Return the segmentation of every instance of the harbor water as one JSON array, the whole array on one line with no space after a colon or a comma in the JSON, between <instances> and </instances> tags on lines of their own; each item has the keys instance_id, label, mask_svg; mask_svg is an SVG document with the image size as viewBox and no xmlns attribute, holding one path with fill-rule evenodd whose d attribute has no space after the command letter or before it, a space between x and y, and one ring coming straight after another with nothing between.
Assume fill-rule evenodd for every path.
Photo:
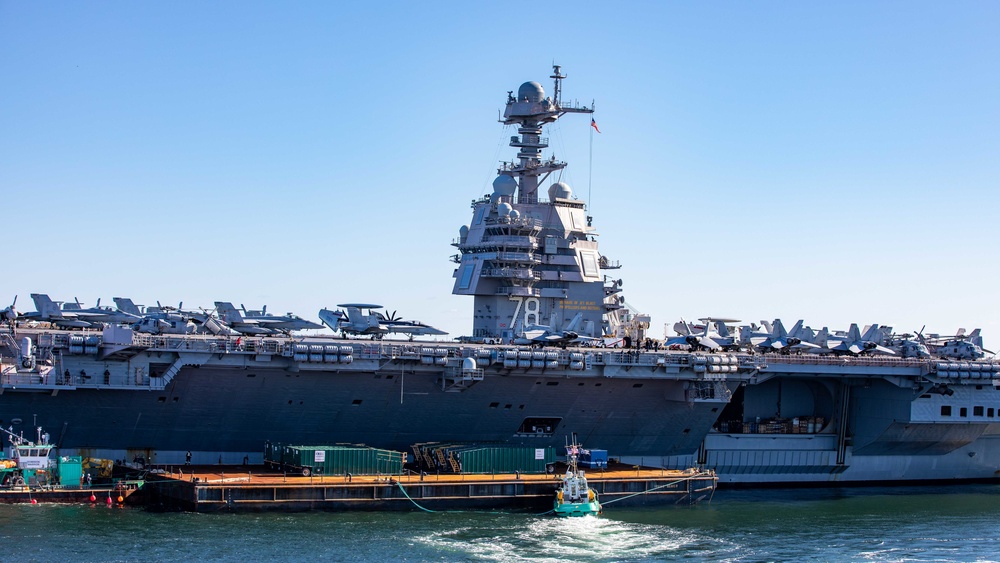
<instances>
[{"instance_id":1,"label":"harbor water","mask_svg":"<svg viewBox=\"0 0 1000 563\"><path fill-rule=\"evenodd\" d=\"M241 514L156 513L138 509L67 505L0 505L0 560L37 561L232 561L265 560L307 561L656 561L680 559L719 561L1000 561L1000 485L968 485L943 487L925 487L719 491L709 504L650 508L607 508L602 516L566 519L523 513L468 512Z\"/></svg>"}]
</instances>

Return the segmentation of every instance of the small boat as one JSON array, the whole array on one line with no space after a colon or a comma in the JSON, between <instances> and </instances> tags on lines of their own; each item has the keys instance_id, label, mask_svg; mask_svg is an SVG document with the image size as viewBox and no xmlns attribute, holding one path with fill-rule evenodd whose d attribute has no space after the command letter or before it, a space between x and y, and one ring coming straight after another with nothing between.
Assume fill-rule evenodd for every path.
<instances>
[{"instance_id":1,"label":"small boat","mask_svg":"<svg viewBox=\"0 0 1000 563\"><path fill-rule=\"evenodd\" d=\"M91 485L89 474L83 473L81 457L53 457L57 445L49 443L49 436L39 428L37 441L30 441L8 429L0 428L0 503L75 502L91 502L105 501L110 506L116 501L120 505L141 486L142 482L118 480L110 483ZM2 447L4 434L9 438L10 446L9 451Z\"/></svg>"},{"instance_id":2,"label":"small boat","mask_svg":"<svg viewBox=\"0 0 1000 563\"><path fill-rule=\"evenodd\" d=\"M553 510L555 515L563 517L573 517L600 514L602 509L597 493L589 487L584 472L578 468L578 460L581 449L574 434L573 444L567 446L567 470L557 491Z\"/></svg>"}]
</instances>

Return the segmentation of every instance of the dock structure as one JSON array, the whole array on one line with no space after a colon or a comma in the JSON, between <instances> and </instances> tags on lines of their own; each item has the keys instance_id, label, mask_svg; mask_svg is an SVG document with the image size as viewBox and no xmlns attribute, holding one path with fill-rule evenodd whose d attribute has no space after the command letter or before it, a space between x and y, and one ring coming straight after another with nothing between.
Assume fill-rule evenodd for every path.
<instances>
[{"instance_id":1,"label":"dock structure","mask_svg":"<svg viewBox=\"0 0 1000 563\"><path fill-rule=\"evenodd\" d=\"M205 467L148 475L141 501L151 509L203 512L307 511L312 510L406 511L487 510L529 510L541 512L552 507L559 474L484 474L318 475L308 476L267 473L263 467ZM595 470L587 477L605 506L691 504L712 498L718 479L712 470L621 469Z\"/></svg>"}]
</instances>

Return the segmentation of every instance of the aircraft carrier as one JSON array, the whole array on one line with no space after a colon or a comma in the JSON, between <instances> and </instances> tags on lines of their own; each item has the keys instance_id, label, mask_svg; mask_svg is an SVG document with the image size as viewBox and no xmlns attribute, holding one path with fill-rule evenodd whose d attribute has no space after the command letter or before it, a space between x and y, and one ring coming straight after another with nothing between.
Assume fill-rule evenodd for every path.
<instances>
[{"instance_id":1,"label":"aircraft carrier","mask_svg":"<svg viewBox=\"0 0 1000 563\"><path fill-rule=\"evenodd\" d=\"M728 322L708 319L700 327L682 326L680 339L649 344L650 319L626 308L616 262L600 253L592 218L568 185L557 180L566 163L544 155L543 127L568 114L592 115L593 107L562 103L560 67L554 67L551 95L536 81L509 92L501 121L517 133L509 138L517 157L500 164L492 193L472 202L472 219L457 232L453 293L474 297L473 333L454 342L300 336L262 328L267 316L225 328L226 320L207 313L195 321L213 330L209 334L146 330L175 323L146 316L135 322L89 322L87 310L66 305L26 314L6 309L0 389L0 425L29 435L42 426L64 453L114 459L142 458L158 464L181 464L190 450L194 463L260 463L265 441L293 444L357 443L406 451L419 442L500 443L559 448L574 431L588 448L604 449L623 462L672 468L715 468L722 483L845 483L997 479L1000 468L1000 368L962 334L929 350L905 338L890 349L891 334L870 330L823 336L797 326L792 335L776 327L740 338L727 336ZM368 317L372 332L350 329L380 337L386 317ZM324 315L339 323L347 315L327 311Z\"/></svg>"}]
</instances>

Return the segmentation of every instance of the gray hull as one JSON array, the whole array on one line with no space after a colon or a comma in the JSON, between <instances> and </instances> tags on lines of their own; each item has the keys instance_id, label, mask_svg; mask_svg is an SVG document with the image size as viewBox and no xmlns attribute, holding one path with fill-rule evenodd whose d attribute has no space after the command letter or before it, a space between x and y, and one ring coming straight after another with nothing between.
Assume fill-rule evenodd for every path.
<instances>
[{"instance_id":1,"label":"gray hull","mask_svg":"<svg viewBox=\"0 0 1000 563\"><path fill-rule=\"evenodd\" d=\"M638 455L694 452L718 415L719 403L691 403L686 400L682 381L640 381L628 379L527 376L490 377L461 392L445 392L436 376L390 370L385 373L291 372L281 369L200 368L183 368L163 390L74 389L51 392L8 389L0 397L4 423L20 418L23 426L42 425L62 448L96 452L155 451L158 462L176 462L186 450L222 455L226 460L260 455L265 441L295 444L362 443L376 447L408 451L414 443L432 441L520 443L535 446L562 446L568 433L575 432L591 447ZM559 421L547 432L519 432L525 420L533 417Z\"/></svg>"}]
</instances>

